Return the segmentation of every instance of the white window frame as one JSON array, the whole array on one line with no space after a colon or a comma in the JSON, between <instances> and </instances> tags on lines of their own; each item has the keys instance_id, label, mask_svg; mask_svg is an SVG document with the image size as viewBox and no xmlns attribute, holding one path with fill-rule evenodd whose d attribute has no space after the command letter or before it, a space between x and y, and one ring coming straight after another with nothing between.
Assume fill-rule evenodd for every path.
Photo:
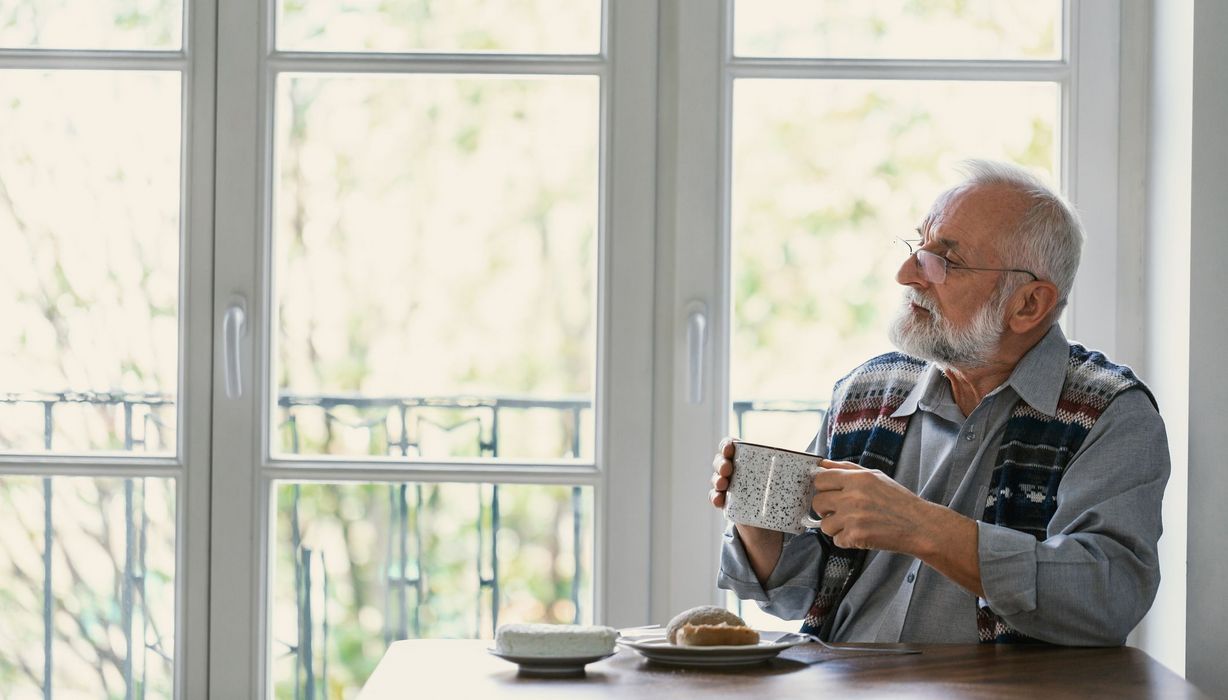
<instances>
[{"instance_id":1,"label":"white window frame","mask_svg":"<svg viewBox=\"0 0 1228 700\"><path fill-rule=\"evenodd\" d=\"M1068 307L1066 325L1071 337L1111 354L1117 350L1121 324L1117 296L1102 290L1120 290L1136 282L1118 278L1118 137L1120 8L1115 0L1065 0L1061 60L1024 62L857 59L770 59L733 57L731 0L707 3L663 0L660 193L657 358L662 415L654 451L661 470L654 478L654 487L670 495L654 505L654 517L672 537L653 557L653 611L657 617L701 603L722 604L722 597L715 587L722 517L702 498L711 471L710 456L728 427L730 231L729 219L732 80L743 77L879 79L1036 80L1057 82L1061 87L1060 169L1063 187L1080 212L1087 231L1086 252ZM687 377L694 361L685 347L685 310L693 305L707 307L710 338L700 359L704 386L711 388L699 403L689 403Z\"/></svg>"},{"instance_id":2,"label":"white window frame","mask_svg":"<svg viewBox=\"0 0 1228 700\"><path fill-rule=\"evenodd\" d=\"M594 619L617 625L642 624L648 618L649 474L651 463L652 326L653 182L642 174L654 171L655 157L656 0L605 0L602 49L597 56L430 54L320 54L273 51L274 0L219 0L218 113L214 323L217 328L214 361L214 448L209 691L215 697L265 697L272 692L267 632L270 626L268 554L273 550L271 482L284 478L352 482L482 482L560 484L592 487L595 496ZM270 365L269 313L272 307L271 232L273 89L277 72L295 70L391 73L395 72L600 75L601 89L596 416L598 437L592 466L540 466L530 463L465 462L396 464L359 458L322 461L270 457L268 404L275 394ZM221 332L223 311L238 299L245 303L248 333L243 338L240 366L251 369L239 400L226 399Z\"/></svg>"}]
</instances>

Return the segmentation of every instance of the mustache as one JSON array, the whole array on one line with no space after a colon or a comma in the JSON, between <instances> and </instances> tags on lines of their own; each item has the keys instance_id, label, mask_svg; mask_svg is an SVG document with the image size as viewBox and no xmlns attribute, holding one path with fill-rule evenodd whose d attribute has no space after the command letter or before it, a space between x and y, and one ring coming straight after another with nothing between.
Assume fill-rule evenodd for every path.
<instances>
[{"instance_id":1,"label":"mustache","mask_svg":"<svg viewBox=\"0 0 1228 700\"><path fill-rule=\"evenodd\" d=\"M936 302L928 298L918 291L910 288L905 293L905 302L914 304L928 311L932 314L938 316L938 310Z\"/></svg>"}]
</instances>

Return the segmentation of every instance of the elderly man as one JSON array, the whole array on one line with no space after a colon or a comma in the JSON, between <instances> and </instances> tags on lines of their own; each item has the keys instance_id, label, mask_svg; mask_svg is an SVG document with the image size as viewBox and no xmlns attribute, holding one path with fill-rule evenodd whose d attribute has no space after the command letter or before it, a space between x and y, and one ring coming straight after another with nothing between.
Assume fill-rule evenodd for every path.
<instances>
[{"instance_id":1,"label":"elderly man","mask_svg":"<svg viewBox=\"0 0 1228 700\"><path fill-rule=\"evenodd\" d=\"M1076 276L1083 235L1076 215L1064 199L1021 168L996 162L970 161L966 181L937 198L896 277L905 288L904 303L891 330L891 341L902 350L868 360L835 385L831 407L809 450L822 456L811 509L823 520L821 530L795 536L738 524L727 530L718 584L781 618L804 619L803 629L835 641L922 642L998 642L1034 640L1073 645L1119 645L1150 607L1158 587L1157 541L1161 533L1161 502L1170 467L1164 427L1149 390L1126 368L1067 340L1056 322ZM734 472L734 444L724 442L715 458L710 501L721 508Z\"/></svg>"}]
</instances>

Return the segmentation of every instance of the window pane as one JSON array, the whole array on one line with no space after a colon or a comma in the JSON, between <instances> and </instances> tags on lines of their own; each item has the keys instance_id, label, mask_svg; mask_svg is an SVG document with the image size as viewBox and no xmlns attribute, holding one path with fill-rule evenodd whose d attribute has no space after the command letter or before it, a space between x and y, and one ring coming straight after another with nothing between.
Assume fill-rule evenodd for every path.
<instances>
[{"instance_id":1,"label":"window pane","mask_svg":"<svg viewBox=\"0 0 1228 700\"><path fill-rule=\"evenodd\" d=\"M280 425L280 451L304 454L401 455L429 457L592 458L592 405L595 356L598 136L598 82L596 77L497 78L420 75L385 77L325 77L284 75L278 83L275 214L275 269L278 321L276 425Z\"/></svg>"},{"instance_id":2,"label":"window pane","mask_svg":"<svg viewBox=\"0 0 1228 700\"><path fill-rule=\"evenodd\" d=\"M533 53L544 54L596 54L601 50L601 0L279 0L277 44L281 50L321 51Z\"/></svg>"},{"instance_id":3,"label":"window pane","mask_svg":"<svg viewBox=\"0 0 1228 700\"><path fill-rule=\"evenodd\" d=\"M923 81L740 80L735 83L732 191L732 271L731 426L757 441L802 448L818 429L817 403L827 401L834 381L862 361L890 348L886 330L900 304L902 289L893 279L903 257L891 244L896 236L909 236L938 193L958 177L954 165L966 157L981 157L1015 161L1051 178L1056 168L1060 89L1050 83L971 83Z\"/></svg>"},{"instance_id":4,"label":"window pane","mask_svg":"<svg viewBox=\"0 0 1228 700\"><path fill-rule=\"evenodd\" d=\"M180 172L180 74L173 72L55 71L0 71L0 193L0 292L0 393L0 450L73 452L138 450L153 453L174 452L176 421Z\"/></svg>"},{"instance_id":5,"label":"window pane","mask_svg":"<svg viewBox=\"0 0 1228 700\"><path fill-rule=\"evenodd\" d=\"M391 641L409 638L492 638L496 625L512 622L592 623L593 544L591 487L469 484L323 484L279 482L276 486L276 546L273 559L271 656L276 697L316 697L316 693L348 697L363 685Z\"/></svg>"},{"instance_id":6,"label":"window pane","mask_svg":"<svg viewBox=\"0 0 1228 700\"><path fill-rule=\"evenodd\" d=\"M952 2L948 0L864 0L852 3L845 0L736 0L734 46L736 55L774 57L1021 60L1056 60L1061 58L1062 0L978 0L974 2Z\"/></svg>"},{"instance_id":7,"label":"window pane","mask_svg":"<svg viewBox=\"0 0 1228 700\"><path fill-rule=\"evenodd\" d=\"M156 478L0 477L0 629L0 687L10 697L172 697L175 623L175 480Z\"/></svg>"},{"instance_id":8,"label":"window pane","mask_svg":"<svg viewBox=\"0 0 1228 700\"><path fill-rule=\"evenodd\" d=\"M178 50L181 46L183 2L178 0L59 0L1 0L0 5L0 48L151 50Z\"/></svg>"}]
</instances>

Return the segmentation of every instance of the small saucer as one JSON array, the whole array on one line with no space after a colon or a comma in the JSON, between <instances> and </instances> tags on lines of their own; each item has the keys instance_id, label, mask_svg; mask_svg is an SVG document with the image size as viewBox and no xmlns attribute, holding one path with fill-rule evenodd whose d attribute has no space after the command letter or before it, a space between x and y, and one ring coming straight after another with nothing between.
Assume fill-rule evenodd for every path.
<instances>
[{"instance_id":1,"label":"small saucer","mask_svg":"<svg viewBox=\"0 0 1228 700\"><path fill-rule=\"evenodd\" d=\"M576 657L538 657L503 654L493 649L487 649L490 654L507 661L517 664L522 675L535 676L575 676L585 674L585 665L613 656L615 651L600 655Z\"/></svg>"}]
</instances>

